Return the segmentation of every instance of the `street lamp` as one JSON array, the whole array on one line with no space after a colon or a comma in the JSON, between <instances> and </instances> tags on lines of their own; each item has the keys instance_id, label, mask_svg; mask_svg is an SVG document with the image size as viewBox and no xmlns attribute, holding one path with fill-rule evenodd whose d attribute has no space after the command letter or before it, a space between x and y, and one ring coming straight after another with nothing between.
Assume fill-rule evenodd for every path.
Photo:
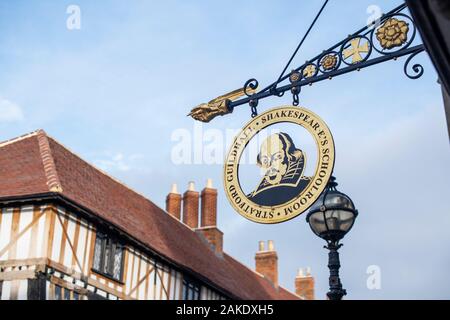
<instances>
[{"instance_id":1,"label":"street lamp","mask_svg":"<svg viewBox=\"0 0 450 320\"><path fill-rule=\"evenodd\" d=\"M338 249L343 245L338 243L347 233L352 227L358 212L355 208L352 200L346 195L336 190L337 184L333 175L330 179L326 188L322 194L309 210L306 219L314 233L321 238L327 241L327 246L323 247L329 250L329 259L328 266L330 270L329 285L331 290L326 294L330 300L341 300L344 295L346 295L346 290L342 286L339 276L339 271L340 265Z\"/></svg>"}]
</instances>

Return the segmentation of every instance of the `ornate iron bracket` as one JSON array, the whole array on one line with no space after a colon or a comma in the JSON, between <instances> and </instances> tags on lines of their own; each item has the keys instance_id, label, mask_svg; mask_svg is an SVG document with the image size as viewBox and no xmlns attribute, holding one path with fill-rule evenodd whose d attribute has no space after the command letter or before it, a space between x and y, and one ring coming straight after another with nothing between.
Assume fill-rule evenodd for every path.
<instances>
[{"instance_id":1,"label":"ornate iron bracket","mask_svg":"<svg viewBox=\"0 0 450 320\"><path fill-rule=\"evenodd\" d=\"M253 118L257 113L258 101L270 96L283 96L286 91L290 90L293 96L293 105L299 105L299 95L302 87L308 85L354 71L359 71L370 66L384 62L397 59L404 56L408 56L404 64L404 74L411 79L417 79L423 75L425 69L419 64L410 65L411 61L416 55L425 50L424 44L412 45L417 35L417 29L412 18L402 11L406 8L406 4L402 4L381 17L379 21L362 28L310 60L283 77L258 92L255 91L259 84L257 80L253 78L247 81L243 88L246 97L228 103L228 107L231 111L236 106L250 103ZM290 83L282 85L288 78Z\"/></svg>"}]
</instances>

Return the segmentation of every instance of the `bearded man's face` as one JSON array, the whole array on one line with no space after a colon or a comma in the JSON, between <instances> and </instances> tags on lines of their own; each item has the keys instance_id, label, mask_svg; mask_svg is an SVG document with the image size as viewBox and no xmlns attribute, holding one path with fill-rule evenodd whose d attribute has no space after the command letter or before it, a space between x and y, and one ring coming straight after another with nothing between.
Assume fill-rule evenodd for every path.
<instances>
[{"instance_id":1,"label":"bearded man's face","mask_svg":"<svg viewBox=\"0 0 450 320\"><path fill-rule=\"evenodd\" d=\"M286 157L286 150L284 150L283 144L280 139L278 134L273 134L266 139L261 146L260 157L261 167L266 170L265 175L266 180L271 184L274 185L279 183L286 172L287 168Z\"/></svg>"}]
</instances>

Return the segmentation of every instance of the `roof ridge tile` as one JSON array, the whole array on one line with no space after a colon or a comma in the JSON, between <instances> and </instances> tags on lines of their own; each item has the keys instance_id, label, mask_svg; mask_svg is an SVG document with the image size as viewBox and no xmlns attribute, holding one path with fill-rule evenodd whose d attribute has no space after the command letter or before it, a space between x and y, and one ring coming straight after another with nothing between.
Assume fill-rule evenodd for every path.
<instances>
[{"instance_id":1,"label":"roof ridge tile","mask_svg":"<svg viewBox=\"0 0 450 320\"><path fill-rule=\"evenodd\" d=\"M37 135L41 132L46 133L41 129L39 129L23 135L10 139L4 141L0 141L0 148L10 144L15 143L19 141L33 137Z\"/></svg>"},{"instance_id":2,"label":"roof ridge tile","mask_svg":"<svg viewBox=\"0 0 450 320\"><path fill-rule=\"evenodd\" d=\"M63 191L58 175L52 154L51 153L51 149L49 144L48 137L44 130L39 130L37 132L36 131L39 149L47 181L47 184L49 188L49 191L54 192L60 193Z\"/></svg>"}]
</instances>

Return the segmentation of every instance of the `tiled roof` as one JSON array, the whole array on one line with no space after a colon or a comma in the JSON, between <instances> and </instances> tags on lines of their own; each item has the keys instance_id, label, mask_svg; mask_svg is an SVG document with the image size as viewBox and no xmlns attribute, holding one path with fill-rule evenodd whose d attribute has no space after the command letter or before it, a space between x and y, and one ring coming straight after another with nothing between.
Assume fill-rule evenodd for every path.
<instances>
[{"instance_id":1,"label":"tiled roof","mask_svg":"<svg viewBox=\"0 0 450 320\"><path fill-rule=\"evenodd\" d=\"M91 213L112 224L130 236L167 259L182 267L198 274L226 292L242 299L299 299L299 297L280 287L276 288L265 278L241 264L225 253L221 256L216 255L200 236L147 199L86 162L47 135L44 131L40 130L33 133L0 144L0 199L19 196L29 196L53 192L60 194L76 204L88 209Z\"/></svg>"}]
</instances>

